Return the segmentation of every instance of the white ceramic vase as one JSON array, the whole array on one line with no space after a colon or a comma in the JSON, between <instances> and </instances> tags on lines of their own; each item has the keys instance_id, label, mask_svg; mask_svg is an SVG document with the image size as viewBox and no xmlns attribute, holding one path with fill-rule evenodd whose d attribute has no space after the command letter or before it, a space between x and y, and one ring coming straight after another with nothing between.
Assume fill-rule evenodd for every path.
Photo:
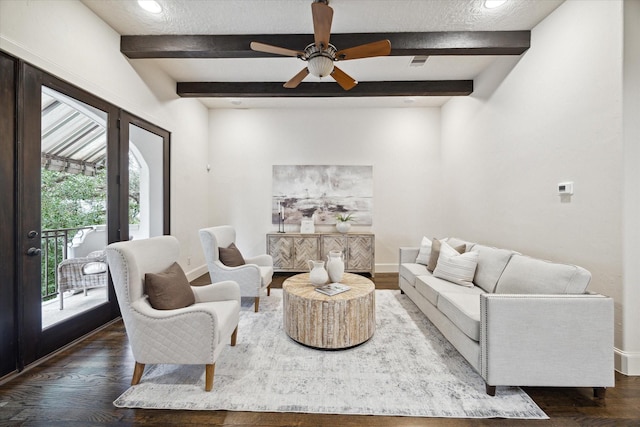
<instances>
[{"instance_id":1,"label":"white ceramic vase","mask_svg":"<svg viewBox=\"0 0 640 427\"><path fill-rule=\"evenodd\" d=\"M343 258L343 253L340 251L330 251L327 256L327 260L326 269L327 269L329 278L332 283L339 283L342 279L344 272L345 268Z\"/></svg>"},{"instance_id":2,"label":"white ceramic vase","mask_svg":"<svg viewBox=\"0 0 640 427\"><path fill-rule=\"evenodd\" d=\"M351 223L349 222L344 222L338 221L336 224L336 228L338 232L342 233L346 233L350 230L351 226Z\"/></svg>"},{"instance_id":3,"label":"white ceramic vase","mask_svg":"<svg viewBox=\"0 0 640 427\"><path fill-rule=\"evenodd\" d=\"M325 261L318 261L308 260L308 264L310 271L310 281L313 286L320 286L324 285L328 282L329 278L327 271L325 269Z\"/></svg>"}]
</instances>

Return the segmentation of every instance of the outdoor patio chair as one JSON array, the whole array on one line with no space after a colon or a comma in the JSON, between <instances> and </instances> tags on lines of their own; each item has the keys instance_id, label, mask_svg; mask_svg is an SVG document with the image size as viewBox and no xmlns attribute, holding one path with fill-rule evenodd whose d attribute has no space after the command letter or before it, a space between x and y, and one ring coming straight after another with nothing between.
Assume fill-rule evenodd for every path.
<instances>
[{"instance_id":1,"label":"outdoor patio chair","mask_svg":"<svg viewBox=\"0 0 640 427\"><path fill-rule=\"evenodd\" d=\"M57 268L58 282L58 290L60 305L60 310L64 310L64 292L78 290L83 290L86 296L88 289L107 286L108 281L107 276L107 270L106 255L104 250L90 252L86 257L72 258L61 261Z\"/></svg>"}]
</instances>

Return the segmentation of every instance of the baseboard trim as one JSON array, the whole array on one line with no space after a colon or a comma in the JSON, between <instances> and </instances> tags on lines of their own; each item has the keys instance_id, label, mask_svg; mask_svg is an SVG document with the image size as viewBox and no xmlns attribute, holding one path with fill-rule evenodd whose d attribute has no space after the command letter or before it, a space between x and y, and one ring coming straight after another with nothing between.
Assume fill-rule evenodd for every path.
<instances>
[{"instance_id":1,"label":"baseboard trim","mask_svg":"<svg viewBox=\"0 0 640 427\"><path fill-rule=\"evenodd\" d=\"M189 271L185 273L187 277L187 279L191 282L196 279L209 272L206 264L204 264Z\"/></svg>"},{"instance_id":2,"label":"baseboard trim","mask_svg":"<svg viewBox=\"0 0 640 427\"><path fill-rule=\"evenodd\" d=\"M615 366L615 370L625 375L630 376L640 376L640 352L626 352L617 348L614 348Z\"/></svg>"},{"instance_id":3,"label":"baseboard trim","mask_svg":"<svg viewBox=\"0 0 640 427\"><path fill-rule=\"evenodd\" d=\"M395 273L399 272L397 263L391 264L384 263L386 264L375 264L375 272L378 273Z\"/></svg>"}]
</instances>

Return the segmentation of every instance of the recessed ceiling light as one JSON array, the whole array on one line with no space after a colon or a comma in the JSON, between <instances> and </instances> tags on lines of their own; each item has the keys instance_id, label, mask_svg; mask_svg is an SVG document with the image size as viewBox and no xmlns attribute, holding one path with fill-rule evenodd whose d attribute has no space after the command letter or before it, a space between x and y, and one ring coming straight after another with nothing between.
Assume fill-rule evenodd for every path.
<instances>
[{"instance_id":1,"label":"recessed ceiling light","mask_svg":"<svg viewBox=\"0 0 640 427\"><path fill-rule=\"evenodd\" d=\"M157 1L153 0L138 0L138 3L140 7L147 11L151 13L158 14L162 12L162 8L161 6Z\"/></svg>"},{"instance_id":2,"label":"recessed ceiling light","mask_svg":"<svg viewBox=\"0 0 640 427\"><path fill-rule=\"evenodd\" d=\"M413 98L406 98L402 101L406 104L410 104L415 103L415 99Z\"/></svg>"},{"instance_id":3,"label":"recessed ceiling light","mask_svg":"<svg viewBox=\"0 0 640 427\"><path fill-rule=\"evenodd\" d=\"M232 104L237 106L242 104L242 101L237 99L235 99L230 101L231 103Z\"/></svg>"},{"instance_id":4,"label":"recessed ceiling light","mask_svg":"<svg viewBox=\"0 0 640 427\"><path fill-rule=\"evenodd\" d=\"M499 7L503 5L508 0L485 0L485 7L491 9Z\"/></svg>"}]
</instances>

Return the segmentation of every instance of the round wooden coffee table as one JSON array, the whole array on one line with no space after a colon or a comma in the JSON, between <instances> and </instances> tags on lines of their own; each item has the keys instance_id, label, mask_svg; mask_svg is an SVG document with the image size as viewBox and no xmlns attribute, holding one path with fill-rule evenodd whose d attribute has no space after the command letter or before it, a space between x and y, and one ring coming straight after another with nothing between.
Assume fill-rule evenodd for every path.
<instances>
[{"instance_id":1,"label":"round wooden coffee table","mask_svg":"<svg viewBox=\"0 0 640 427\"><path fill-rule=\"evenodd\" d=\"M286 334L299 343L313 347L327 349L341 349L355 346L368 340L373 334L375 330L375 287L372 281L360 275L345 273L340 283L348 285L351 290L332 296L328 296L316 291L309 279L309 272L290 277L283 282L284 327Z\"/></svg>"}]
</instances>

